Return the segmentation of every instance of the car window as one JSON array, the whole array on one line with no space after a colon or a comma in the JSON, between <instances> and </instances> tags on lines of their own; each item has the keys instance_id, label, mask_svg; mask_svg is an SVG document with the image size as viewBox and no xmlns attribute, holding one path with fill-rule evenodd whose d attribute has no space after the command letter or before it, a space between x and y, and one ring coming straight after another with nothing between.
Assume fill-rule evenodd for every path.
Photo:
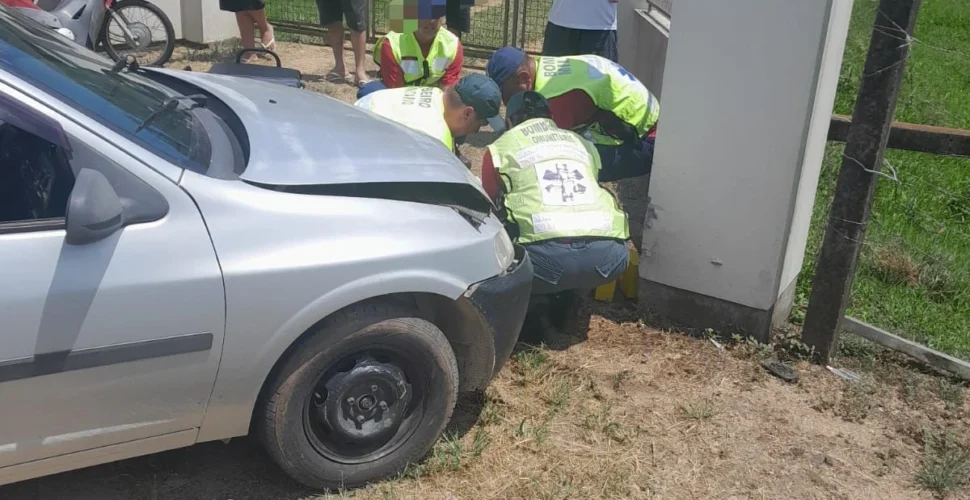
<instances>
[{"instance_id":1,"label":"car window","mask_svg":"<svg viewBox=\"0 0 970 500\"><path fill-rule=\"evenodd\" d=\"M194 113L178 111L161 114L145 128L139 128L151 114L160 108L167 99L175 95L171 89L142 76L125 70L112 73L112 65L109 60L5 8L0 7L0 68L54 94L73 107L139 143L151 151L181 167L204 172L208 165L208 138L199 125Z\"/></svg>"},{"instance_id":2,"label":"car window","mask_svg":"<svg viewBox=\"0 0 970 500\"><path fill-rule=\"evenodd\" d=\"M56 226L63 223L69 198L75 179L65 149L46 139L6 122L0 122L0 230L5 225L28 222L49 221Z\"/></svg>"}]
</instances>

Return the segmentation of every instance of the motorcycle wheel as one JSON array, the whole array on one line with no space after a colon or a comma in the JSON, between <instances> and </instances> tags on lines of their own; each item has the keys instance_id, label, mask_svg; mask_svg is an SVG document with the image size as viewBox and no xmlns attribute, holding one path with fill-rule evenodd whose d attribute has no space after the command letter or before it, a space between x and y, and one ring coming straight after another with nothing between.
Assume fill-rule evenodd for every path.
<instances>
[{"instance_id":1,"label":"motorcycle wheel","mask_svg":"<svg viewBox=\"0 0 970 500\"><path fill-rule=\"evenodd\" d=\"M150 66L159 67L165 64L172 56L175 46L175 37L174 28L169 18L158 6L144 0L122 0L113 4L106 14L100 32L99 41L110 58L116 61L128 55L134 55L141 66ZM167 38L164 47L150 52L148 58L144 60L140 57L125 50L118 51L118 47L109 42L109 32L121 34L120 22L115 19L118 13L122 13L127 9L137 9L147 10L150 16L154 16L160 21ZM151 32L144 23L145 19L133 21L126 14L124 18L129 21L128 28L133 31L140 30L142 35L146 34L151 38ZM114 30L110 29L113 23L115 26ZM142 48L146 48L150 41ZM136 51L140 48L135 46Z\"/></svg>"}]
</instances>

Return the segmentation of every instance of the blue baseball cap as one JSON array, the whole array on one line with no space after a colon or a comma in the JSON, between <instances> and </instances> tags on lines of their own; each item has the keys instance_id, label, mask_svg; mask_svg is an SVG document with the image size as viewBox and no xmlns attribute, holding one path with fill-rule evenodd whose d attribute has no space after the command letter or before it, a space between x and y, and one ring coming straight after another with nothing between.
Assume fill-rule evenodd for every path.
<instances>
[{"instance_id":1,"label":"blue baseball cap","mask_svg":"<svg viewBox=\"0 0 970 500\"><path fill-rule=\"evenodd\" d=\"M484 118L497 133L504 130L504 121L499 114L502 101L501 91L494 81L481 74L472 74L462 78L453 88L465 105L472 107L480 118Z\"/></svg>"},{"instance_id":2,"label":"blue baseball cap","mask_svg":"<svg viewBox=\"0 0 970 500\"><path fill-rule=\"evenodd\" d=\"M487 63L486 72L489 77L501 88L505 81L514 75L525 59L525 52L517 48L508 46L510 47L504 47L494 52Z\"/></svg>"}]
</instances>

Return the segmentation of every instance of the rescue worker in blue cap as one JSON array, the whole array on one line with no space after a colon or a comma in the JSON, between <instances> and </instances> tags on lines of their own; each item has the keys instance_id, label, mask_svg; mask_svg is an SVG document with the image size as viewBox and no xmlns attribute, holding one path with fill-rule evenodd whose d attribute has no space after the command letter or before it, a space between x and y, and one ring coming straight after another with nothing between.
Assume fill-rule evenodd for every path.
<instances>
[{"instance_id":1,"label":"rescue worker in blue cap","mask_svg":"<svg viewBox=\"0 0 970 500\"><path fill-rule=\"evenodd\" d=\"M601 158L602 166L599 181L611 181L649 174L652 167L655 130L660 110L659 102L639 80L618 64L603 57L591 55L556 57L533 57L516 48L504 47L493 54L487 65L487 73L502 90L503 98L506 102L514 95L525 90L534 90L548 100L552 118L560 128L576 131L595 144Z\"/></svg>"}]
</instances>

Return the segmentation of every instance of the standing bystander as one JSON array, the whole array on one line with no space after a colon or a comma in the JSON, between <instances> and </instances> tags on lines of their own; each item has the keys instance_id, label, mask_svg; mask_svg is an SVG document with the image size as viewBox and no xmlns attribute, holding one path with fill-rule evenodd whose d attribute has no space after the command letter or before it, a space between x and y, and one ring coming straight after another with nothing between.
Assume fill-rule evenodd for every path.
<instances>
[{"instance_id":1,"label":"standing bystander","mask_svg":"<svg viewBox=\"0 0 970 500\"><path fill-rule=\"evenodd\" d=\"M471 24L470 11L470 7L460 0L446 0L446 23L448 30L460 39L463 33L469 33Z\"/></svg>"},{"instance_id":2,"label":"standing bystander","mask_svg":"<svg viewBox=\"0 0 970 500\"><path fill-rule=\"evenodd\" d=\"M545 30L542 54L546 56L562 56L594 54L618 63L617 36L617 0L554 0L550 11L547 25Z\"/></svg>"},{"instance_id":3,"label":"standing bystander","mask_svg":"<svg viewBox=\"0 0 970 500\"><path fill-rule=\"evenodd\" d=\"M327 28L328 34L328 42L332 49L335 61L334 69L325 76L327 81L332 82L346 81L348 76L344 59L344 28L343 21L346 20L351 33L351 44L354 55L355 68L354 75L354 82L356 86L361 87L366 84L368 80L365 72L366 20L367 0L316 0L321 25Z\"/></svg>"},{"instance_id":4,"label":"standing bystander","mask_svg":"<svg viewBox=\"0 0 970 500\"><path fill-rule=\"evenodd\" d=\"M274 51L276 47L272 26L268 23L264 8L264 0L220 0L219 5L221 10L234 13L240 33L242 47L248 49L255 48L255 40L254 27L259 29L262 47ZM253 56L252 52L242 56L247 61Z\"/></svg>"}]
</instances>

